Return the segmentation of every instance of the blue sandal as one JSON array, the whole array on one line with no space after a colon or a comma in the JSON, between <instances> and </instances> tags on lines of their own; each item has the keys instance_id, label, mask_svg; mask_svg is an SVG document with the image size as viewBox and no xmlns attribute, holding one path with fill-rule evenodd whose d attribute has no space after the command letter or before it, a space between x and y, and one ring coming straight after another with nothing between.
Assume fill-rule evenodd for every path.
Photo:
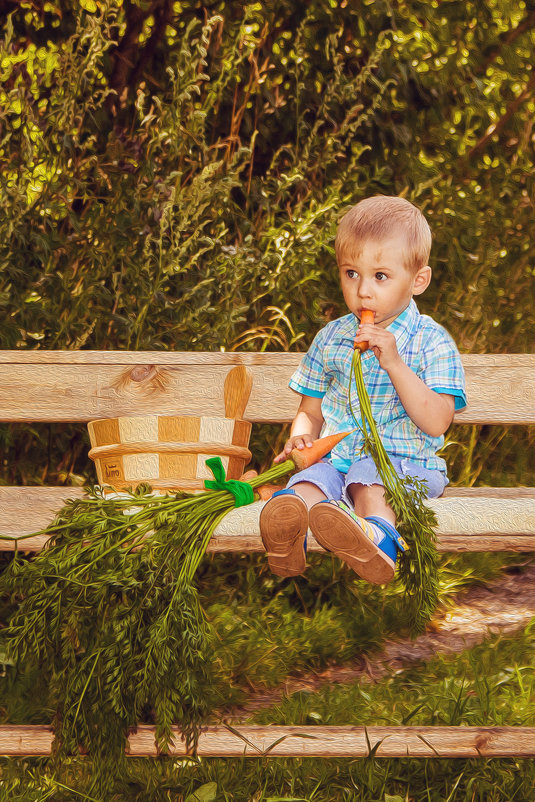
<instances>
[{"instance_id":1,"label":"blue sandal","mask_svg":"<svg viewBox=\"0 0 535 802\"><path fill-rule=\"evenodd\" d=\"M381 584L391 581L394 576L398 549L404 551L407 546L395 528L384 519L374 517L362 518L357 515L343 502L331 501L322 501L312 507L309 514L311 531L320 545L344 561L362 578L373 584ZM375 533L369 523L375 523L383 533L383 537L376 544Z\"/></svg>"}]
</instances>

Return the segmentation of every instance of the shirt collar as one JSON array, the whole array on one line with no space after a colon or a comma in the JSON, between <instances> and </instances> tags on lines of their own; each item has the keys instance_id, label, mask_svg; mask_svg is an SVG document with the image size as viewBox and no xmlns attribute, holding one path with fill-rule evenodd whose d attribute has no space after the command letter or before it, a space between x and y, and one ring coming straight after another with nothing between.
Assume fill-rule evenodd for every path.
<instances>
[{"instance_id":1,"label":"shirt collar","mask_svg":"<svg viewBox=\"0 0 535 802\"><path fill-rule=\"evenodd\" d=\"M405 349L410 340L416 332L420 315L419 310L413 298L409 304L386 329L395 335L398 352L400 353Z\"/></svg>"}]
</instances>

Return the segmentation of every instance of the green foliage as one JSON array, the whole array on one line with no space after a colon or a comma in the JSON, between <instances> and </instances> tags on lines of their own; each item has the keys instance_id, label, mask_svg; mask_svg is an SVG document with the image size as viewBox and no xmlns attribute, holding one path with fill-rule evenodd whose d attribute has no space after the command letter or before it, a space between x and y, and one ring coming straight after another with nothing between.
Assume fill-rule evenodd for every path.
<instances>
[{"instance_id":1,"label":"green foliage","mask_svg":"<svg viewBox=\"0 0 535 802\"><path fill-rule=\"evenodd\" d=\"M217 784L217 800L244 802L294 798L322 802L338 799L354 802L384 802L390 796L435 802L503 802L509 800L532 802L535 768L532 760L514 759L364 759L324 760L312 759L206 759L186 762L162 759L149 765L147 760L128 760L128 778L120 785L117 798L140 802L166 802L170 799L184 800L196 792L211 793ZM349 719L354 723L409 724L463 724L470 726L506 723L532 727L535 673L526 656L533 652L533 625L515 638L495 638L460 655L442 656L377 681L325 687L317 694L298 693L274 708L262 711L251 720L255 723L347 724ZM48 762L36 759L17 763L4 760L0 768L9 785L9 802L33 802L52 798L61 802L75 802L90 787L91 772L86 761L67 761L61 776L54 775Z\"/></svg>"},{"instance_id":2,"label":"green foliage","mask_svg":"<svg viewBox=\"0 0 535 802\"><path fill-rule=\"evenodd\" d=\"M393 582L385 591L358 581L353 572L339 568L335 560L312 556L308 575L288 582L268 573L264 557L213 555L201 564L198 579L200 598L211 627L215 658L208 667L210 678L204 705L220 705L214 720L219 721L254 688L269 688L283 683L289 675L329 665L334 657L340 663L377 650L385 636L392 638L400 633L399 605L401 589ZM260 781L267 767L254 761L245 781L233 760L227 771L224 761L204 761L191 772L181 761L134 761L129 758L122 774L114 764L113 770L118 796L126 782L133 799L165 799L166 788L191 789L202 783L202 766L214 765L203 782L219 780L230 797L247 799L245 788ZM28 663L22 673L7 665L5 678L0 680L0 708L3 720L15 723L50 723L54 712L50 705L50 673L42 663L31 670ZM81 761L71 758L63 759L58 772L49 762L21 761L2 766L2 778L16 800L13 777L24 776L24 787L33 793L62 792L57 782L100 799L94 785L96 775L104 769L89 755ZM441 600L445 601L468 582L483 581L499 573L503 555L466 555L441 559ZM100 582L105 581L100 593L106 593L108 556L99 571L98 565L91 569L92 583L85 596L77 597L66 582L54 582L65 596L66 607L77 610L78 627L99 621L100 611L91 605ZM437 670L423 667L420 680L415 677L407 687L420 687L428 705L437 704L433 680ZM379 714L402 703L410 709L413 692L397 689L395 698L380 690L376 708ZM110 604L109 613L129 613L144 585L144 577L137 588ZM515 657L514 641L506 651L501 640L493 653L500 653L504 662L522 659L527 641L520 639ZM339 701L333 704L333 714L343 718L343 695L348 689L339 689ZM94 689L88 685L88 694L83 700L78 721L88 705L90 716ZM121 584L127 584L130 571L122 572L118 580L116 571L110 594ZM284 781L273 763L272 787L282 789ZM288 761L288 773L299 779L301 770L297 761ZM153 721L153 707L141 710L140 721ZM152 604L142 621L145 626L158 610ZM92 636L95 642L107 636L98 626ZM293 707L285 707L285 723L292 723ZM325 716L310 697L307 709ZM321 770L329 782L336 782L327 765ZM370 721L370 710L361 710L363 720ZM171 679L166 677L161 686L162 695ZM420 714L423 722L431 723L424 711ZM98 693L99 707L103 702L102 689ZM125 660L130 663L133 655L126 655ZM155 571L150 567L149 580ZM443 668L441 678L449 672ZM303 702L309 697L298 695Z\"/></svg>"},{"instance_id":3,"label":"green foliage","mask_svg":"<svg viewBox=\"0 0 535 802\"><path fill-rule=\"evenodd\" d=\"M13 607L1 637L2 651L23 677L39 669L41 685L46 684L46 703L53 711L56 757L61 758L83 751L94 755L95 783L100 793L113 776L124 775L126 738L129 728L135 727L146 709L151 709L155 721L157 746L164 751L171 741L171 725L179 724L188 749L195 749L200 725L214 705L214 636L201 606L195 582L196 571L217 523L228 510L241 503L225 486L216 469L224 473L220 458L211 460L217 488L201 495L152 496L144 487L109 500L98 488L85 499L69 501L46 531L51 543L31 560L22 559L18 551L0 576L0 597L7 597ZM239 487L248 489L249 504L254 498L254 487L286 475L294 463L285 463Z\"/></svg>"},{"instance_id":4,"label":"green foliage","mask_svg":"<svg viewBox=\"0 0 535 802\"><path fill-rule=\"evenodd\" d=\"M80 750L94 753L98 790L114 776L124 773L126 733L136 725L148 707L153 709L159 747L168 745L172 723L181 723L188 746L195 742L198 725L210 708L212 634L201 608L194 582L195 568L206 547L213 527L221 515L215 498L228 495L219 493L195 500L195 509L203 508L197 517L187 497L153 499L137 491L125 499L109 501L97 494L67 505L50 529L54 541L30 562L16 556L2 574L2 593L9 596L14 608L2 638L7 654L23 676L38 668L47 685L47 704L53 709L57 756L62 757Z\"/></svg>"},{"instance_id":5,"label":"green foliage","mask_svg":"<svg viewBox=\"0 0 535 802\"><path fill-rule=\"evenodd\" d=\"M435 282L422 304L449 327L467 351L527 350L533 322L531 298L533 252L532 217L531 123L534 107L530 80L533 22L528 10L501 0L487 4L351 3L338 8L321 3L217 4L216 13L203 25L195 2L169 12L163 31L150 13L108 0L92 9L69 3L63 14L50 3L44 16L25 8L14 12L5 24L1 56L3 137L0 152L5 178L1 191L3 344L10 347L233 348L249 329L259 334L248 342L256 349L265 337L275 349L308 340L323 316L343 312L331 246L337 218L347 205L373 192L402 193L422 206L433 226ZM118 66L137 12L142 24L132 50L129 80L118 85Z\"/></svg>"}]
</instances>

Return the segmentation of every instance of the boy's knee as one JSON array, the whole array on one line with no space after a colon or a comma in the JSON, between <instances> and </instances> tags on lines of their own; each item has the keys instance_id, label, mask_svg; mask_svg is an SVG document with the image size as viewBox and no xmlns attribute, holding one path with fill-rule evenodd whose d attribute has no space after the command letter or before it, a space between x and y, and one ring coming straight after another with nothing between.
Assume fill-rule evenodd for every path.
<instances>
[{"instance_id":1,"label":"boy's knee","mask_svg":"<svg viewBox=\"0 0 535 802\"><path fill-rule=\"evenodd\" d=\"M379 484L350 483L347 488L348 493L353 500L356 498L360 499L364 499L364 498L377 500L384 499L384 486Z\"/></svg>"},{"instance_id":2,"label":"boy's knee","mask_svg":"<svg viewBox=\"0 0 535 802\"><path fill-rule=\"evenodd\" d=\"M356 513L362 517L373 516L378 516L382 517L389 522L395 525L396 518L392 509L386 502L384 486L379 484L372 484L368 485L360 483L351 483L347 488L347 492L353 504Z\"/></svg>"},{"instance_id":3,"label":"boy's knee","mask_svg":"<svg viewBox=\"0 0 535 802\"><path fill-rule=\"evenodd\" d=\"M327 496L318 486L310 482L304 481L295 483L292 487L296 494L304 501L308 508L321 501L326 500Z\"/></svg>"}]
</instances>

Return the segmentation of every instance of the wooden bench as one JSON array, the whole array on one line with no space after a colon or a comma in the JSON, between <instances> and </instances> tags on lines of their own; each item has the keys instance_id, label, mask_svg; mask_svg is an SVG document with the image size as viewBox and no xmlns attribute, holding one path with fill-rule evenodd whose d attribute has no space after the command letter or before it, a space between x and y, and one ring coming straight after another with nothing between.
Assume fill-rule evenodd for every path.
<instances>
[{"instance_id":1,"label":"wooden bench","mask_svg":"<svg viewBox=\"0 0 535 802\"><path fill-rule=\"evenodd\" d=\"M223 383L232 366L245 365L253 375L253 387L245 417L253 423L286 423L293 419L299 398L286 386L302 355L293 353L253 353L41 351L0 351L0 420L6 422L86 422L95 418L145 414L223 415ZM535 727L242 727L240 737L223 726L206 728L199 743L200 756L262 755L307 756L367 756L373 749L376 756L462 757L535 756ZM438 547L440 551L535 551L535 488L455 488L448 488L443 497L429 502L438 517ZM507 425L535 423L535 355L463 355L467 381L468 408L455 416L458 423ZM14 539L44 529L67 498L84 495L79 487L0 487L0 547L4 550L14 549ZM262 501L229 513L215 532L209 551L263 552L258 527L258 515ZM49 755L53 733L47 726L0 726L0 755ZM153 727L143 726L129 738L129 753L139 755L155 755ZM40 535L19 541L19 548L30 551L42 548L46 538ZM177 732L173 754L184 754L184 746ZM311 538L310 550L323 551Z\"/></svg>"}]
</instances>

